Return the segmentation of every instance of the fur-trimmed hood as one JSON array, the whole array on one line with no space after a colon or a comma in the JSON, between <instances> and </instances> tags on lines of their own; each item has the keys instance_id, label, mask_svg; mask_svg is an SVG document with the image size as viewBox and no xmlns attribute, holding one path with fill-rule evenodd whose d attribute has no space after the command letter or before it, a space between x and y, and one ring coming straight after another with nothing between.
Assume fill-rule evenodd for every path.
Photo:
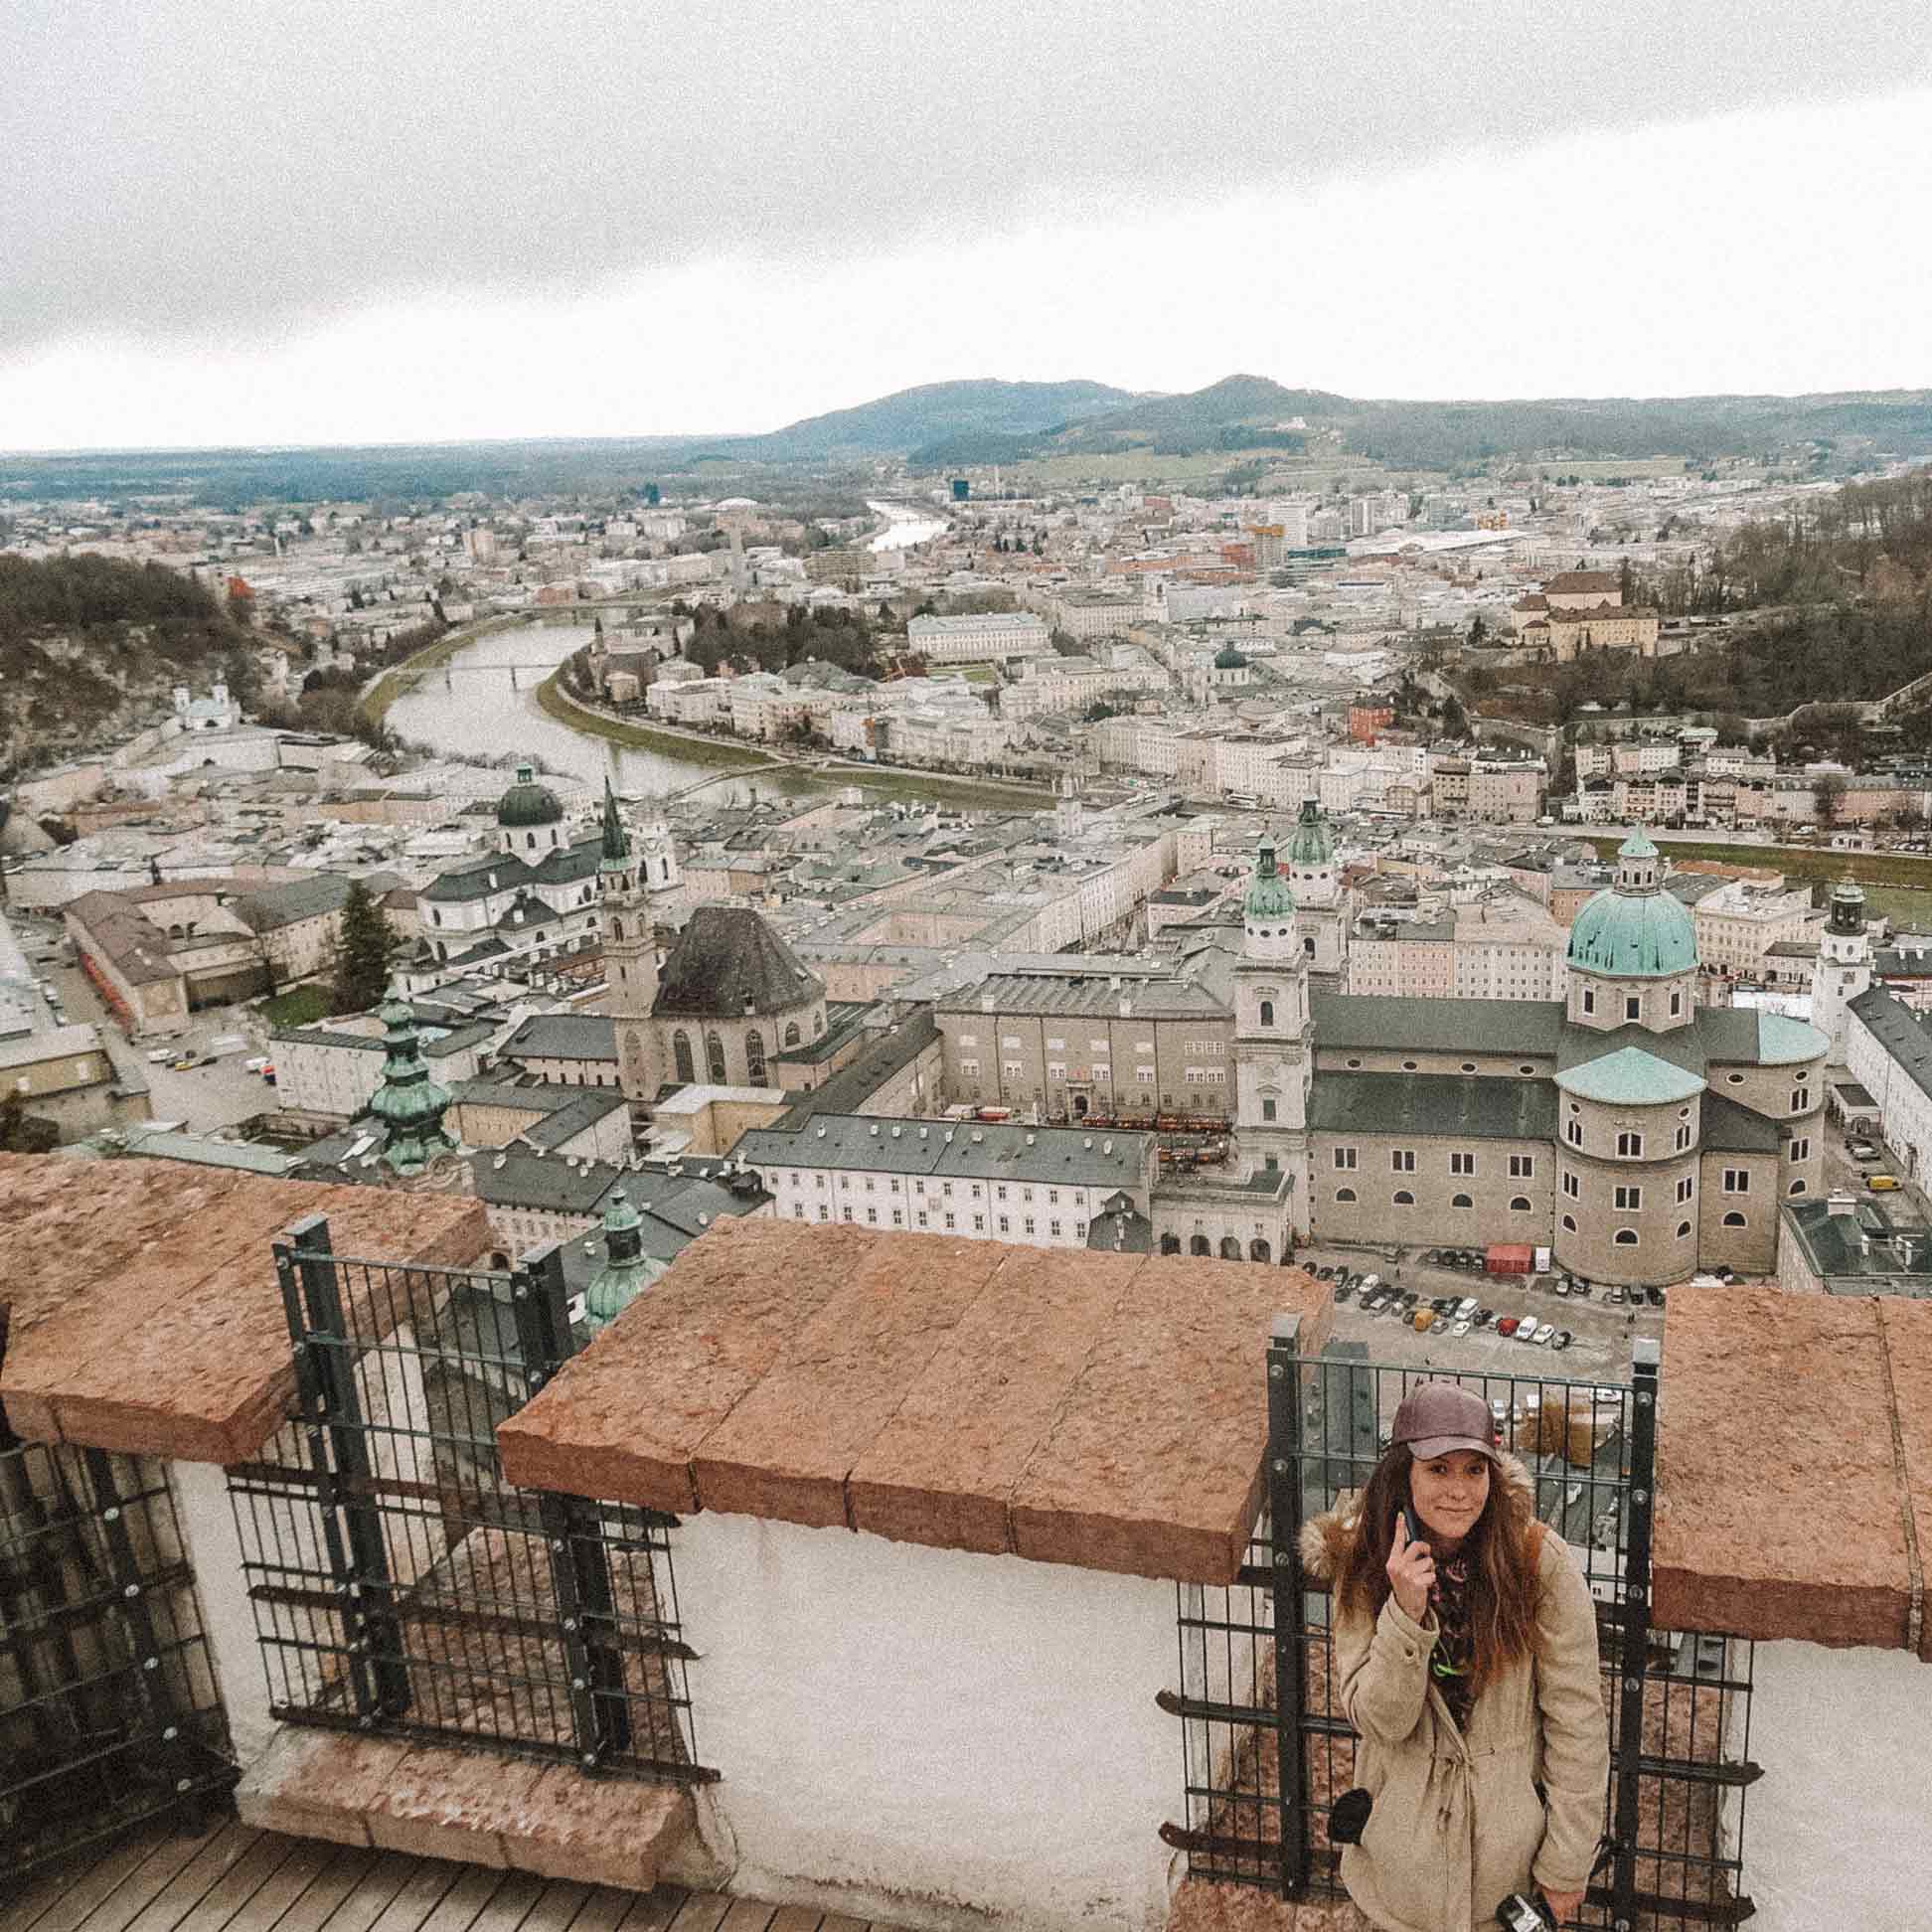
<instances>
[{"instance_id":1,"label":"fur-trimmed hood","mask_svg":"<svg viewBox=\"0 0 1932 1932\"><path fill-rule=\"evenodd\" d=\"M1331 1583L1340 1574L1356 1530L1363 1491L1344 1491L1331 1509L1307 1521L1301 1529L1299 1546L1305 1574L1319 1583ZM1520 1533L1526 1532L1534 1516L1534 1486L1529 1470L1518 1457L1507 1451L1497 1451L1498 1476L1504 1487L1509 1507Z\"/></svg>"}]
</instances>

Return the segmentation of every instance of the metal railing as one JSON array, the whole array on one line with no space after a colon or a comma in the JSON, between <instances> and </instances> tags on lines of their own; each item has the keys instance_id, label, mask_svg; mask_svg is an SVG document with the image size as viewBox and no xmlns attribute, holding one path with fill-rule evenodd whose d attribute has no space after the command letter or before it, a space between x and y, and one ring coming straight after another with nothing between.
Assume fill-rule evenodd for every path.
<instances>
[{"instance_id":1,"label":"metal railing","mask_svg":"<svg viewBox=\"0 0 1932 1932\"><path fill-rule=\"evenodd\" d=\"M216 1802L236 1780L189 1561L162 1464L149 1459L21 1442L0 1420L0 1876L19 1874L158 1817L189 1814Z\"/></svg>"},{"instance_id":2,"label":"metal railing","mask_svg":"<svg viewBox=\"0 0 1932 1932\"><path fill-rule=\"evenodd\" d=\"M1648 1620L1658 1371L1655 1344L1639 1343L1629 1385L1371 1365L1347 1347L1313 1358L1297 1352L1295 1321L1284 1317L1267 1353L1269 1420L1266 1509L1234 1584L1177 1586L1181 1691L1162 1693L1161 1705L1183 1721L1184 1819L1161 1836L1187 1853L1191 1876L1260 1886L1288 1897L1338 1895L1340 1851L1327 1835L1332 1802L1355 1784L1355 1739L1334 1681L1330 1589L1303 1568L1301 1526L1368 1482L1402 1394L1419 1379L1455 1379L1491 1401L1500 1441L1524 1462L1533 1486L1536 1516L1568 1541L1595 1599L1611 1760L1604 1815L1605 1853L1574 1926L1634 1929L1738 1924L1754 1910L1741 1887L1745 1791L1760 1773L1748 1758L1753 1646L1747 1639L1656 1632Z\"/></svg>"},{"instance_id":3,"label":"metal railing","mask_svg":"<svg viewBox=\"0 0 1932 1932\"><path fill-rule=\"evenodd\" d=\"M560 1250L552 1243L505 1272L406 1266L335 1256L324 1219L312 1216L273 1247L297 1362L297 1414L257 1461L228 1471L274 1713L283 1720L469 1743L515 1755L574 1762L589 1770L688 1783L712 1778L697 1762L672 1555L675 1517L505 1484L497 1461L494 1428L548 1381L572 1351Z\"/></svg>"}]
</instances>

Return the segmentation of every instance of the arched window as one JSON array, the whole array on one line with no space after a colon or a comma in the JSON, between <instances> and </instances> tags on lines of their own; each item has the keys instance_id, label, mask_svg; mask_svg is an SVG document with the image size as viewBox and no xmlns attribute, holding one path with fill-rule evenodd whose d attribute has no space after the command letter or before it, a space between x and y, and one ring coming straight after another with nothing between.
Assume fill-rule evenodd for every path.
<instances>
[{"instance_id":1,"label":"arched window","mask_svg":"<svg viewBox=\"0 0 1932 1932\"><path fill-rule=\"evenodd\" d=\"M1512 1199L1510 1206L1511 1211L1530 1211L1531 1204L1528 1197L1519 1196Z\"/></svg>"},{"instance_id":2,"label":"arched window","mask_svg":"<svg viewBox=\"0 0 1932 1932\"><path fill-rule=\"evenodd\" d=\"M620 941L624 935L622 918L613 917L612 924L612 937Z\"/></svg>"},{"instance_id":3,"label":"arched window","mask_svg":"<svg viewBox=\"0 0 1932 1932\"><path fill-rule=\"evenodd\" d=\"M673 1036L673 1045L676 1078L684 1082L693 1082L696 1078L692 1045L689 1035L684 1029L678 1029Z\"/></svg>"},{"instance_id":4,"label":"arched window","mask_svg":"<svg viewBox=\"0 0 1932 1932\"><path fill-rule=\"evenodd\" d=\"M1802 1179L1798 1179L1791 1182L1788 1189L1788 1194L1792 1196L1804 1195L1807 1191L1807 1183Z\"/></svg>"},{"instance_id":5,"label":"arched window","mask_svg":"<svg viewBox=\"0 0 1932 1932\"><path fill-rule=\"evenodd\" d=\"M751 1085L760 1086L766 1084L766 1066L764 1046L761 1034L757 1029L747 1031L745 1048L748 1080Z\"/></svg>"},{"instance_id":6,"label":"arched window","mask_svg":"<svg viewBox=\"0 0 1932 1932\"><path fill-rule=\"evenodd\" d=\"M1351 1205L1356 1203L1358 1199L1356 1191L1350 1188L1341 1188L1336 1191L1334 1199L1338 1205Z\"/></svg>"},{"instance_id":7,"label":"arched window","mask_svg":"<svg viewBox=\"0 0 1932 1932\"><path fill-rule=\"evenodd\" d=\"M708 1077L714 1084L724 1084L727 1078L724 1047L721 1037L715 1028L707 1032L706 1045L708 1063Z\"/></svg>"},{"instance_id":8,"label":"arched window","mask_svg":"<svg viewBox=\"0 0 1932 1932\"><path fill-rule=\"evenodd\" d=\"M1264 1027L1272 1027L1274 1023L1274 1009L1273 1002L1269 1000L1262 1000L1259 1005L1259 1024Z\"/></svg>"},{"instance_id":9,"label":"arched window","mask_svg":"<svg viewBox=\"0 0 1932 1932\"><path fill-rule=\"evenodd\" d=\"M1256 1262L1267 1263L1271 1261L1271 1250L1269 1242L1262 1238L1256 1237L1249 1243L1249 1259Z\"/></svg>"},{"instance_id":10,"label":"arched window","mask_svg":"<svg viewBox=\"0 0 1932 1932\"><path fill-rule=\"evenodd\" d=\"M506 1252L502 1250L494 1250L491 1255L489 1265L493 1270L507 1271L510 1265L509 1258Z\"/></svg>"},{"instance_id":11,"label":"arched window","mask_svg":"<svg viewBox=\"0 0 1932 1932\"><path fill-rule=\"evenodd\" d=\"M1742 1227L1747 1224L1745 1215L1741 1212L1733 1211L1725 1213L1722 1224L1727 1227Z\"/></svg>"},{"instance_id":12,"label":"arched window","mask_svg":"<svg viewBox=\"0 0 1932 1932\"><path fill-rule=\"evenodd\" d=\"M1242 1259L1242 1251L1238 1237L1230 1235L1222 1238L1219 1249L1220 1258L1232 1260Z\"/></svg>"},{"instance_id":13,"label":"arched window","mask_svg":"<svg viewBox=\"0 0 1932 1932\"><path fill-rule=\"evenodd\" d=\"M1414 1205L1414 1195L1405 1189L1394 1193L1391 1204L1398 1207L1405 1207Z\"/></svg>"},{"instance_id":14,"label":"arched window","mask_svg":"<svg viewBox=\"0 0 1932 1932\"><path fill-rule=\"evenodd\" d=\"M1160 1252L1164 1255L1178 1255L1181 1251L1181 1242L1178 1236L1171 1233L1162 1236Z\"/></svg>"},{"instance_id":15,"label":"arched window","mask_svg":"<svg viewBox=\"0 0 1932 1932\"><path fill-rule=\"evenodd\" d=\"M795 1021L787 1024L784 1030L783 1043L786 1047L794 1046L800 1044L801 1037L799 1025Z\"/></svg>"},{"instance_id":16,"label":"arched window","mask_svg":"<svg viewBox=\"0 0 1932 1932\"><path fill-rule=\"evenodd\" d=\"M1629 1228L1620 1228L1616 1233L1614 1238L1615 1244L1634 1246L1638 1244L1639 1238L1637 1231Z\"/></svg>"},{"instance_id":17,"label":"arched window","mask_svg":"<svg viewBox=\"0 0 1932 1932\"><path fill-rule=\"evenodd\" d=\"M1212 1251L1210 1243L1206 1235L1196 1234L1190 1240L1190 1254L1197 1257L1209 1257Z\"/></svg>"},{"instance_id":18,"label":"arched window","mask_svg":"<svg viewBox=\"0 0 1932 1932\"><path fill-rule=\"evenodd\" d=\"M1451 1208L1458 1209L1465 1209L1473 1208L1473 1201L1471 1197L1465 1194L1459 1194L1452 1197Z\"/></svg>"},{"instance_id":19,"label":"arched window","mask_svg":"<svg viewBox=\"0 0 1932 1932\"><path fill-rule=\"evenodd\" d=\"M1692 1231L1691 1221L1684 1220L1677 1225L1676 1232L1676 1238L1681 1239L1689 1237Z\"/></svg>"},{"instance_id":20,"label":"arched window","mask_svg":"<svg viewBox=\"0 0 1932 1932\"><path fill-rule=\"evenodd\" d=\"M1572 1216L1566 1214L1561 1217L1561 1226L1564 1231L1572 1234L1576 1232L1576 1222Z\"/></svg>"},{"instance_id":21,"label":"arched window","mask_svg":"<svg viewBox=\"0 0 1932 1932\"><path fill-rule=\"evenodd\" d=\"M527 832L526 837L526 842L527 850L534 849L536 842L534 832Z\"/></svg>"}]
</instances>

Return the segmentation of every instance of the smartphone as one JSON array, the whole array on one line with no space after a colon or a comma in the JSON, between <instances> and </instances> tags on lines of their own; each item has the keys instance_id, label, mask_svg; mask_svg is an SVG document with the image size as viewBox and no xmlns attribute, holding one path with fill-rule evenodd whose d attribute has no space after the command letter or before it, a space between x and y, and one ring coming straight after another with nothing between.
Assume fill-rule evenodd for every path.
<instances>
[{"instance_id":1,"label":"smartphone","mask_svg":"<svg viewBox=\"0 0 1932 1932\"><path fill-rule=\"evenodd\" d=\"M1411 1543L1425 1540L1420 1523L1412 1504L1403 1504L1402 1514L1406 1534Z\"/></svg>"}]
</instances>

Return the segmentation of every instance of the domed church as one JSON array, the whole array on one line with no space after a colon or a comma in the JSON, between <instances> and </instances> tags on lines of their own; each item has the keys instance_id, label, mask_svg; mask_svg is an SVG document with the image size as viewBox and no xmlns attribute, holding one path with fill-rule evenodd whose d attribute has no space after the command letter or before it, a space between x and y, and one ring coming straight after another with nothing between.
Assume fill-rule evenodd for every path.
<instances>
[{"instance_id":1,"label":"domed church","mask_svg":"<svg viewBox=\"0 0 1932 1932\"><path fill-rule=\"evenodd\" d=\"M1571 925L1566 1002L1311 995L1314 1082L1308 1113L1309 1210L1315 1239L1477 1246L1514 1240L1552 1247L1556 1265L1595 1282L1660 1287L1717 1265L1756 1275L1775 1269L1781 1202L1821 1191L1827 1035L1782 1015L1696 1004L1696 949L1691 912L1668 890L1658 848L1640 830L1619 851L1612 884L1583 904Z\"/></svg>"}]
</instances>

